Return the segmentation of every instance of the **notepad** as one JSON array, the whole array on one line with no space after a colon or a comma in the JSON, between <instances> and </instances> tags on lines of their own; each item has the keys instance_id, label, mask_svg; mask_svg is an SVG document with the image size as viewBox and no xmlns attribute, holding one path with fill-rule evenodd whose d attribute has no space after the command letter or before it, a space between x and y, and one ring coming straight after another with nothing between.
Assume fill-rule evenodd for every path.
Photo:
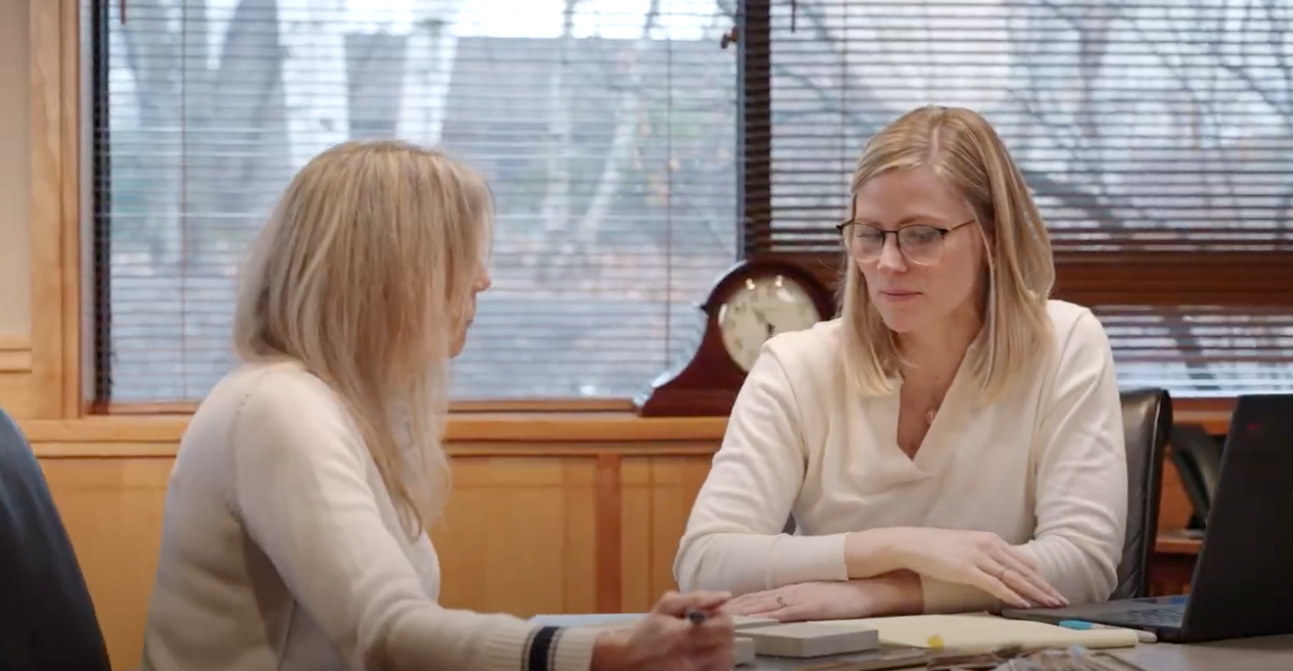
<instances>
[{"instance_id":1,"label":"notepad","mask_svg":"<svg viewBox=\"0 0 1293 671\"><path fill-rule=\"evenodd\" d=\"M877 630L880 644L926 648L940 647L969 653L984 652L1015 645L1031 648L1084 646L1091 649L1133 647L1140 641L1137 632L1129 629L1109 628L1082 630L1071 629L1040 622L1006 619L986 613L973 613L954 615L931 615L872 618L847 621Z\"/></svg>"},{"instance_id":2,"label":"notepad","mask_svg":"<svg viewBox=\"0 0 1293 671\"><path fill-rule=\"evenodd\" d=\"M756 627L741 631L740 636L753 639L757 655L796 658L808 658L847 654L875 650L879 645L879 638L876 630L853 621L823 621L819 622L802 622Z\"/></svg>"}]
</instances>

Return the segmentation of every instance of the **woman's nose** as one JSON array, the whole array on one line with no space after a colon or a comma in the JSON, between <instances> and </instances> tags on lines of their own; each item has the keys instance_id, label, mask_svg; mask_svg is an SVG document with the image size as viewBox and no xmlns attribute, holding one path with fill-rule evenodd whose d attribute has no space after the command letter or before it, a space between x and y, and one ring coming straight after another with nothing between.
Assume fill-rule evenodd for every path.
<instances>
[{"instance_id":1,"label":"woman's nose","mask_svg":"<svg viewBox=\"0 0 1293 671\"><path fill-rule=\"evenodd\" d=\"M877 267L882 271L898 273L906 271L907 267L905 258L900 248L896 236L886 240L879 257Z\"/></svg>"}]
</instances>

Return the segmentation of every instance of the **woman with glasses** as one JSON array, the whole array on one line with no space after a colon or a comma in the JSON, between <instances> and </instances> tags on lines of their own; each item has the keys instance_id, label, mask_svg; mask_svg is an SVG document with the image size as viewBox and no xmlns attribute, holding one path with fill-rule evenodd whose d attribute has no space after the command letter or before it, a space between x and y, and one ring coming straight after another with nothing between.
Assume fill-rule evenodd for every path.
<instances>
[{"instance_id":1,"label":"woman with glasses","mask_svg":"<svg viewBox=\"0 0 1293 671\"><path fill-rule=\"evenodd\" d=\"M724 589L738 595L729 606L735 614L799 620L1054 606L1106 600L1114 588L1124 538L1127 486L1120 402L1110 345L1099 321L1085 308L1048 298L1054 278L1051 248L1041 216L1003 143L983 117L966 109L927 107L909 112L872 137L856 167L846 219L838 225L846 253L840 317L807 330L775 336L766 344L738 396L724 440L692 511L673 569L683 588ZM796 533L784 532L792 515Z\"/></svg>"}]
</instances>

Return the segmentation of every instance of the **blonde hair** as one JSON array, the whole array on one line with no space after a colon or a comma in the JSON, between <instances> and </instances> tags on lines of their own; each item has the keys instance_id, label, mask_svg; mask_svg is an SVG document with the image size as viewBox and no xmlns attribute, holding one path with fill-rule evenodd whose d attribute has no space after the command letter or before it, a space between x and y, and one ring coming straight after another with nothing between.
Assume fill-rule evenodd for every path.
<instances>
[{"instance_id":1,"label":"blonde hair","mask_svg":"<svg viewBox=\"0 0 1293 671\"><path fill-rule=\"evenodd\" d=\"M972 208L986 247L985 292L982 301L984 325L968 353L970 371L988 398L997 396L1049 341L1051 327L1046 305L1055 279L1050 241L1041 216L1020 173L998 135L983 117L968 109L927 106L905 113L871 138L857 164L851 190L853 197L868 180L892 171L929 167L960 193ZM864 277L855 263L845 253L841 316L845 324L844 355L848 375L864 394L892 394L892 380L901 362L896 340L869 299Z\"/></svg>"},{"instance_id":2,"label":"blonde hair","mask_svg":"<svg viewBox=\"0 0 1293 671\"><path fill-rule=\"evenodd\" d=\"M393 141L344 142L309 160L286 188L265 227L253 243L242 272L234 327L235 347L244 360L291 357L324 382L342 399L362 436L408 533L414 538L440 515L448 489L448 464L441 445L442 426L447 411L448 363L458 326L472 300L472 288L489 243L493 201L485 181L475 171L435 151Z\"/></svg>"}]
</instances>

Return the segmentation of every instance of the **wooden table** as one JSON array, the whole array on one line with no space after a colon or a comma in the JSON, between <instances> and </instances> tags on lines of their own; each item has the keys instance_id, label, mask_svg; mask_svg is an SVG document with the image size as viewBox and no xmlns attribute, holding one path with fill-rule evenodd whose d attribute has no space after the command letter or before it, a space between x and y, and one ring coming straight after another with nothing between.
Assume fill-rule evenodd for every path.
<instances>
[{"instance_id":1,"label":"wooden table","mask_svg":"<svg viewBox=\"0 0 1293 671\"><path fill-rule=\"evenodd\" d=\"M1141 645L1131 649L1116 653L1119 657L1148 671L1273 671L1293 669L1293 635L1233 640L1212 643L1184 645L1158 644Z\"/></svg>"},{"instance_id":2,"label":"wooden table","mask_svg":"<svg viewBox=\"0 0 1293 671\"><path fill-rule=\"evenodd\" d=\"M1195 562L1202 542L1200 538L1183 530L1162 531L1158 536L1154 553L1150 562L1149 571L1150 593L1155 596L1183 594L1188 593L1193 574Z\"/></svg>"}]
</instances>

